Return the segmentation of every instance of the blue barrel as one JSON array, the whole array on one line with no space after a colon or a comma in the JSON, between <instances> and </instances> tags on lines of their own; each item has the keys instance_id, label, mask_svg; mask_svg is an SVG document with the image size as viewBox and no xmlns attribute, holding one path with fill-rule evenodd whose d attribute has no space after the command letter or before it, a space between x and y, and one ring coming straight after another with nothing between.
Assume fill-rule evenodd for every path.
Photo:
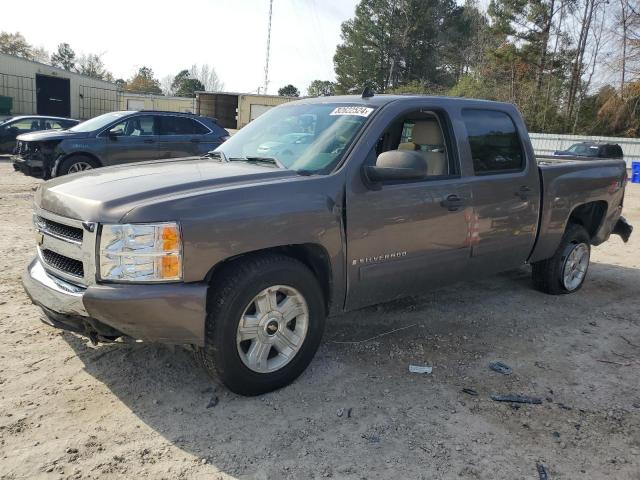
<instances>
[{"instance_id":1,"label":"blue barrel","mask_svg":"<svg viewBox=\"0 0 640 480\"><path fill-rule=\"evenodd\" d=\"M631 182L634 183L640 183L640 161L633 161L632 164L632 171Z\"/></svg>"}]
</instances>

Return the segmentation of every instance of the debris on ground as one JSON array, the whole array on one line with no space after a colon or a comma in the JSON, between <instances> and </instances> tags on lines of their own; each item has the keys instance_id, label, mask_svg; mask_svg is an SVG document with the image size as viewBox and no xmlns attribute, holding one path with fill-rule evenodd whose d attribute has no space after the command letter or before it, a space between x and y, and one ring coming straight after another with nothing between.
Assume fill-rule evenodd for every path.
<instances>
[{"instance_id":1,"label":"debris on ground","mask_svg":"<svg viewBox=\"0 0 640 480\"><path fill-rule=\"evenodd\" d=\"M539 477L540 480L550 480L550 477L547 470L543 464L537 462L536 467Z\"/></svg>"},{"instance_id":2,"label":"debris on ground","mask_svg":"<svg viewBox=\"0 0 640 480\"><path fill-rule=\"evenodd\" d=\"M500 402L522 403L531 404L542 404L542 400L540 398L520 395L507 394L509 395L492 395L491 398L492 400Z\"/></svg>"},{"instance_id":3,"label":"debris on ground","mask_svg":"<svg viewBox=\"0 0 640 480\"><path fill-rule=\"evenodd\" d=\"M409 368L409 372L413 373L424 374L431 374L433 369L431 366L427 366L411 365L410 363Z\"/></svg>"},{"instance_id":4,"label":"debris on ground","mask_svg":"<svg viewBox=\"0 0 640 480\"><path fill-rule=\"evenodd\" d=\"M475 390L471 388L464 388L463 387L462 392L472 396L478 396L478 392Z\"/></svg>"},{"instance_id":5,"label":"debris on ground","mask_svg":"<svg viewBox=\"0 0 640 480\"><path fill-rule=\"evenodd\" d=\"M512 368L505 364L501 362L492 362L489 364L489 368L494 371L505 375L510 375L512 372Z\"/></svg>"},{"instance_id":6,"label":"debris on ground","mask_svg":"<svg viewBox=\"0 0 640 480\"><path fill-rule=\"evenodd\" d=\"M216 406L219 402L219 401L218 397L214 395L210 400L206 407L208 409Z\"/></svg>"}]
</instances>

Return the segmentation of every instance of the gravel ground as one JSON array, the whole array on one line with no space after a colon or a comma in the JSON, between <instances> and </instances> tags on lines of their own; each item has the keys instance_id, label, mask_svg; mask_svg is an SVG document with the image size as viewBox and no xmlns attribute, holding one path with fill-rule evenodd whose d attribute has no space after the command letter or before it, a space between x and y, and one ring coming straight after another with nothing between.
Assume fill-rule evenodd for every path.
<instances>
[{"instance_id":1,"label":"gravel ground","mask_svg":"<svg viewBox=\"0 0 640 480\"><path fill-rule=\"evenodd\" d=\"M39 181L13 172L8 162L0 161L0 428L0 479L79 478L258 478L395 478L536 479L536 463L544 464L552 479L640 479L640 235L638 231L626 245L617 236L594 250L589 277L583 289L574 295L553 297L532 290L528 268L474 282L447 287L424 296L369 308L330 319L318 354L308 370L292 386L257 398L241 398L212 383L192 362L187 353L148 343L92 346L79 336L55 330L40 322L41 312L29 302L20 285L20 274L35 252L30 209L33 192ZM628 185L625 214L632 224L640 227L640 186ZM544 399L542 404L516 406L490 400L490 394L530 394ZM508 377L488 370L488 363L499 359L514 368ZM433 374L408 373L408 364L433 365ZM368 341L360 341L400 327L409 327ZM477 390L477 397L462 392L463 387Z\"/></svg>"}]
</instances>

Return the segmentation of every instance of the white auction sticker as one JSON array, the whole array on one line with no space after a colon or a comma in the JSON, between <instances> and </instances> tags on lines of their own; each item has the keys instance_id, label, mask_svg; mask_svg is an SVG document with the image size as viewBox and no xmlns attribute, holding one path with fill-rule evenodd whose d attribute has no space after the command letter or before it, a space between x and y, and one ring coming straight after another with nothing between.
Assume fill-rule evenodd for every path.
<instances>
[{"instance_id":1,"label":"white auction sticker","mask_svg":"<svg viewBox=\"0 0 640 480\"><path fill-rule=\"evenodd\" d=\"M342 107L338 107L333 110L329 115L353 115L357 116L368 117L374 109L369 107L355 106L346 106Z\"/></svg>"}]
</instances>

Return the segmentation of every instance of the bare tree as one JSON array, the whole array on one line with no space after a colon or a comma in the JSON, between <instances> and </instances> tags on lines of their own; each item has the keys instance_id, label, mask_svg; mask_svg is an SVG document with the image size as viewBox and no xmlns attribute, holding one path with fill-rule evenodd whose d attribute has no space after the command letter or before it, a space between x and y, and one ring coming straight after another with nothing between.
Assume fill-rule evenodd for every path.
<instances>
[{"instance_id":1,"label":"bare tree","mask_svg":"<svg viewBox=\"0 0 640 480\"><path fill-rule=\"evenodd\" d=\"M163 77L160 81L160 85L163 93L165 96L169 96L173 95L173 86L172 86L175 76L176 75L168 74L167 75Z\"/></svg>"},{"instance_id":2,"label":"bare tree","mask_svg":"<svg viewBox=\"0 0 640 480\"><path fill-rule=\"evenodd\" d=\"M207 64L204 64L200 66L193 64L189 72L190 76L200 81L204 86L206 91L214 92L216 91L220 91L224 88L224 84L217 74L214 67Z\"/></svg>"}]
</instances>

